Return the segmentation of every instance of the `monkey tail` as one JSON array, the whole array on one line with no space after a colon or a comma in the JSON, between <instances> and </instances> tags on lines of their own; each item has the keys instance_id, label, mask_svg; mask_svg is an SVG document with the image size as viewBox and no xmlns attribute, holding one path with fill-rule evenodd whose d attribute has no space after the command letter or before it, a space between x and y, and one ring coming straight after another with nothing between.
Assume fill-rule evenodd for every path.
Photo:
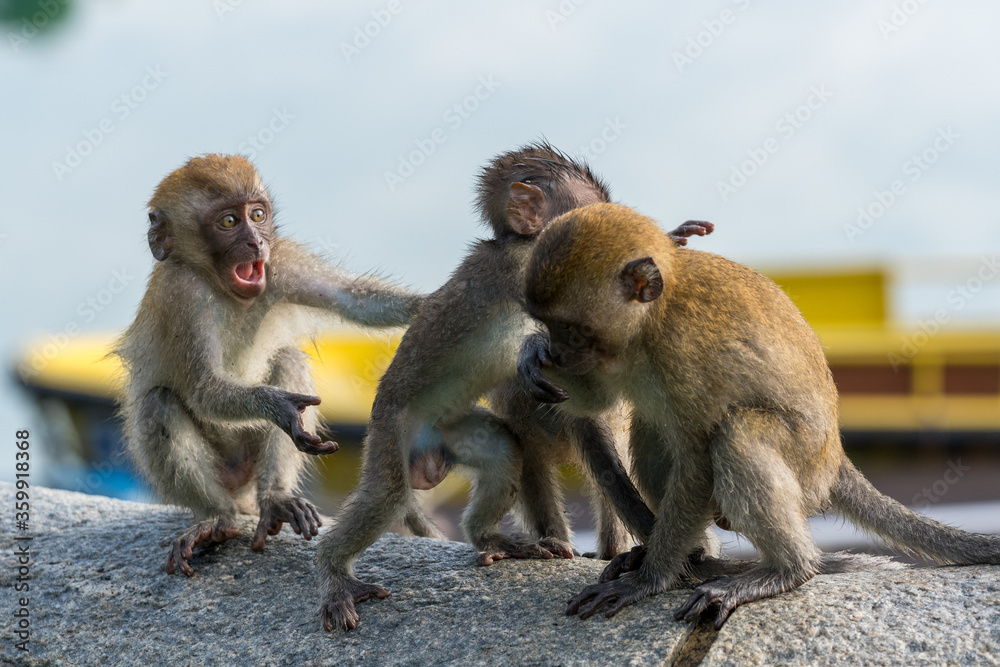
<instances>
[{"instance_id":1,"label":"monkey tail","mask_svg":"<svg viewBox=\"0 0 1000 667\"><path fill-rule=\"evenodd\" d=\"M1000 536L979 534L963 531L922 516L876 490L845 456L840 468L838 478L832 491L831 498L834 507L860 528L883 539L892 546L937 562L947 564L1000 564Z\"/></svg>"}]
</instances>

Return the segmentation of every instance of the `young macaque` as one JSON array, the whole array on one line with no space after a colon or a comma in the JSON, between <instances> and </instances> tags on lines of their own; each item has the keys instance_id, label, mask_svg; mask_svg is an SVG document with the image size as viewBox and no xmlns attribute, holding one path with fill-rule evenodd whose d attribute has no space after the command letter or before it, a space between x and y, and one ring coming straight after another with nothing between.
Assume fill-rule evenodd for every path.
<instances>
[{"instance_id":1,"label":"young macaque","mask_svg":"<svg viewBox=\"0 0 1000 667\"><path fill-rule=\"evenodd\" d=\"M847 459L840 442L837 392L818 339L789 298L773 282L743 266L706 252L680 251L652 220L622 206L602 203L575 210L553 221L535 243L526 272L526 308L549 329L524 341L520 363L522 383L541 399L554 400L552 382L570 397L560 408L581 416L600 414L624 398L633 406L630 435L633 476L644 497L657 499L655 528L643 547L615 559L601 579L571 600L566 613L588 617L605 606L607 617L640 599L677 586L692 573L688 556L714 518L746 536L762 554L760 563L734 568L736 575L702 583L674 615L690 621L715 604L715 625L719 628L738 605L795 589L819 571L844 571L814 545L806 522L809 516L832 509L892 545L945 564L1000 563L1000 537L967 533L924 518L878 492ZM535 379L540 370L551 385L541 387Z\"/></svg>"},{"instance_id":2,"label":"young macaque","mask_svg":"<svg viewBox=\"0 0 1000 667\"><path fill-rule=\"evenodd\" d=\"M315 435L319 416L307 357L295 346L333 316L371 327L397 327L409 323L422 297L375 278L351 276L276 234L272 200L254 167L242 156L208 155L192 159L161 181L149 203L148 242L156 263L135 319L115 347L128 375L121 408L130 453L163 500L193 509L196 524L173 542L165 565L169 575L178 569L190 577L193 549L237 536L236 512L259 513L260 519L251 547L261 552L267 536L277 534L286 522L307 540L316 535L321 522L315 507L296 493L307 456L334 453L338 446Z\"/></svg>"},{"instance_id":3,"label":"young macaque","mask_svg":"<svg viewBox=\"0 0 1000 667\"><path fill-rule=\"evenodd\" d=\"M390 594L385 588L359 581L353 574L354 561L414 504L413 489L430 489L442 481L453 465L462 465L474 479L472 497L462 519L463 531L479 553L482 566L503 558L573 557L555 466L575 448L591 473L600 476L599 492L606 517L601 523L608 558L628 544L608 502L630 508L622 517L629 530L644 536L652 529L653 516L630 481L614 449L624 413L615 405L593 418L561 420L545 414L546 409L520 392L515 379L518 347L530 323L522 308L524 265L538 232L554 217L579 206L609 200L606 187L585 167L543 143L498 156L480 177L479 207L494 236L475 244L446 284L426 299L379 384L365 442L361 481L341 509L334 526L322 539L317 553L325 591L321 614L324 628L354 629L359 619L355 603ZM516 509L535 539L514 539L500 532L498 524L519 498ZM680 237L711 232L710 223L690 223L678 230ZM476 404L489 393L491 403L504 419Z\"/></svg>"}]
</instances>

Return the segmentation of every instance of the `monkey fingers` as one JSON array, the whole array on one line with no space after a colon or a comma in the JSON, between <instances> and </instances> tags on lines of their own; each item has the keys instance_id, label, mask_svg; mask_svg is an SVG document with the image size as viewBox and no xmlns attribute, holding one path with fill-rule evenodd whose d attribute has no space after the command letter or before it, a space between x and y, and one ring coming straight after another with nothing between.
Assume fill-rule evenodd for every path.
<instances>
[{"instance_id":1,"label":"monkey fingers","mask_svg":"<svg viewBox=\"0 0 1000 667\"><path fill-rule=\"evenodd\" d=\"M193 556L194 548L224 541L234 538L238 535L238 528L231 517L217 517L196 524L176 539L173 543L167 559L166 568L167 575L172 575L178 569L187 576L191 577L195 573L188 562Z\"/></svg>"},{"instance_id":2,"label":"monkey fingers","mask_svg":"<svg viewBox=\"0 0 1000 667\"><path fill-rule=\"evenodd\" d=\"M624 574L636 570L641 565L645 558L646 552L646 548L643 544L634 547L628 552L621 553L614 557L605 568L599 578L599 583L606 583L617 579Z\"/></svg>"},{"instance_id":3,"label":"monkey fingers","mask_svg":"<svg viewBox=\"0 0 1000 667\"><path fill-rule=\"evenodd\" d=\"M491 566L495 561L509 558L522 559L534 558L539 559L551 559L555 554L565 558L573 558L572 546L564 541L553 538L544 538L536 542L520 542L504 536L499 536L486 540L486 546L481 549L477 561L477 566Z\"/></svg>"},{"instance_id":4,"label":"monkey fingers","mask_svg":"<svg viewBox=\"0 0 1000 667\"><path fill-rule=\"evenodd\" d=\"M318 534L318 527L323 526L316 508L312 504L302 499L292 496L276 497L269 497L262 499L260 505L260 518L257 529L251 544L251 550L258 552L263 551L267 535L277 535L285 522L289 523L295 533L303 536L307 541Z\"/></svg>"},{"instance_id":5,"label":"monkey fingers","mask_svg":"<svg viewBox=\"0 0 1000 667\"><path fill-rule=\"evenodd\" d=\"M362 582L352 577L340 579L335 584L335 588L327 594L321 607L321 616L323 627L328 632L337 627L347 630L355 629L360 619L355 606L356 604L373 598L384 599L390 595L390 591L382 587Z\"/></svg>"},{"instance_id":6,"label":"monkey fingers","mask_svg":"<svg viewBox=\"0 0 1000 667\"><path fill-rule=\"evenodd\" d=\"M575 597L568 602L566 615L579 615L581 619L589 618L603 606L610 605L604 615L609 618L625 607L647 597L653 593L652 587L644 583L637 572L631 572L614 581L587 586Z\"/></svg>"},{"instance_id":7,"label":"monkey fingers","mask_svg":"<svg viewBox=\"0 0 1000 667\"><path fill-rule=\"evenodd\" d=\"M689 597L674 613L675 620L694 621L709 607L714 604L719 604L719 609L714 623L715 629L720 629L736 607L750 599L745 600L741 599L734 593L733 579L726 577L702 584Z\"/></svg>"},{"instance_id":8,"label":"monkey fingers","mask_svg":"<svg viewBox=\"0 0 1000 667\"><path fill-rule=\"evenodd\" d=\"M564 390L546 378L542 372L542 368L552 367L552 361L549 350L549 340L545 334L533 334L525 339L522 344L517 364L517 374L520 385L529 394L537 400L547 403L557 403L565 401L569 398L569 394Z\"/></svg>"},{"instance_id":9,"label":"monkey fingers","mask_svg":"<svg viewBox=\"0 0 1000 667\"><path fill-rule=\"evenodd\" d=\"M687 237L694 235L703 236L714 232L714 224L706 221L687 221L669 233L668 234L677 246L687 246Z\"/></svg>"}]
</instances>

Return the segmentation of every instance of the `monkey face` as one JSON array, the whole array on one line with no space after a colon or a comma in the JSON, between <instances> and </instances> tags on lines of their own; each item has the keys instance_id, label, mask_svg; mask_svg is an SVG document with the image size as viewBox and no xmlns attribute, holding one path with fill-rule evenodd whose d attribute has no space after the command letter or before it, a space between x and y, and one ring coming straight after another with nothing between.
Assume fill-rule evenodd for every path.
<instances>
[{"instance_id":1,"label":"monkey face","mask_svg":"<svg viewBox=\"0 0 1000 667\"><path fill-rule=\"evenodd\" d=\"M273 230L270 202L260 197L248 200L224 202L212 210L203 220L202 234L211 255L217 276L221 282L233 295L242 300L252 300L264 293L266 286L266 269L270 254L270 238Z\"/></svg>"}]
</instances>

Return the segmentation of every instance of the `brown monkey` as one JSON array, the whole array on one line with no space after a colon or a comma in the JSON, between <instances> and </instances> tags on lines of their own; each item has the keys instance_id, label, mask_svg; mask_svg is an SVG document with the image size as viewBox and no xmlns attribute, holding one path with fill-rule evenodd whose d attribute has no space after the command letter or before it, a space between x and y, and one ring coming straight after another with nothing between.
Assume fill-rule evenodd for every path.
<instances>
[{"instance_id":1,"label":"brown monkey","mask_svg":"<svg viewBox=\"0 0 1000 667\"><path fill-rule=\"evenodd\" d=\"M258 552L285 521L307 540L316 535L320 519L314 506L295 494L306 456L335 452L338 446L315 435L319 416L308 361L294 345L313 332L326 313L369 326L390 327L407 324L419 305L420 297L371 277L350 276L275 233L273 203L255 168L242 156L209 155L195 158L163 179L149 203L148 243L156 262L135 320L115 346L128 374L122 408L130 453L163 499L193 509L197 523L173 542L165 569L194 574L189 562L195 547L236 537L235 513L259 509L260 521L251 547Z\"/></svg>"},{"instance_id":2,"label":"brown monkey","mask_svg":"<svg viewBox=\"0 0 1000 667\"><path fill-rule=\"evenodd\" d=\"M738 605L791 590L821 571L846 571L830 566L837 554L821 555L811 539L806 518L832 508L891 544L942 563L1000 563L1000 537L966 533L920 516L876 491L848 460L840 444L837 393L817 337L787 296L774 283L747 268L711 254L693 251L679 252L653 221L619 205L597 204L570 213L552 222L536 243L526 271L526 308L547 326L551 344L538 334L523 345L522 368L544 370L571 398L564 407L577 414L599 414L624 396L633 406L629 440L636 482L647 498L659 498L655 528L645 547L616 561L598 584L587 587L570 602L566 613L588 617L607 604L609 617L639 599L676 586L692 571L687 555L714 517L721 515L760 550L763 560L742 572L700 585L674 616L690 621L716 603L715 627L720 627Z\"/></svg>"},{"instance_id":3,"label":"brown monkey","mask_svg":"<svg viewBox=\"0 0 1000 667\"><path fill-rule=\"evenodd\" d=\"M616 455L609 427L598 420L578 420L570 425L544 420L528 434L553 448L522 464L516 430L525 430L537 403L524 407L514 384L517 349L529 323L521 307L523 267L536 235L551 218L581 205L608 200L607 188L585 167L545 144L537 144L497 157L480 178L479 207L494 236L475 245L445 285L427 298L406 334L379 385L364 446L364 460L360 483L343 505L334 526L322 539L317 554L325 592L321 613L324 628L355 628L359 618L354 604L372 598L389 596L389 591L353 577L354 560L414 504L412 488L433 488L455 463L467 468L475 480L471 499L462 519L463 530L480 554L480 565L502 558L573 556L551 459L561 455L559 441L586 439L581 445L588 468L609 475L599 489L604 496L624 495L634 512L624 518L629 529L645 536L652 527L652 515L642 502ZM538 541L515 540L499 532L498 524L517 499L521 474L521 492L536 492L532 502L521 502L522 519ZM508 418L520 414L508 423L475 404L494 389L494 399ZM712 225L689 223L680 234L707 233Z\"/></svg>"}]
</instances>

